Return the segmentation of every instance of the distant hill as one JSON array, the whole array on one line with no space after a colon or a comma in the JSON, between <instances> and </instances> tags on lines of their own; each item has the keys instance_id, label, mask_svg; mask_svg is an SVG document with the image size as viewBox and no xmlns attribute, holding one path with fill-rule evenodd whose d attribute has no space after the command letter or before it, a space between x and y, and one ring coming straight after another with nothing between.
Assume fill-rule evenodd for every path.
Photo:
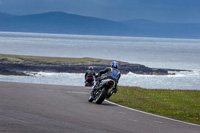
<instances>
[{"instance_id":1,"label":"distant hill","mask_svg":"<svg viewBox=\"0 0 200 133\"><path fill-rule=\"evenodd\" d=\"M48 13L30 15L6 17L5 13L4 15L0 14L0 31L11 31L30 32L51 33L58 33L77 34L85 34L106 35L123 35L128 33L129 27L124 24L117 22L101 19L92 17L88 17L70 14L68 14L60 12L52 12Z\"/></svg>"},{"instance_id":2,"label":"distant hill","mask_svg":"<svg viewBox=\"0 0 200 133\"><path fill-rule=\"evenodd\" d=\"M122 21L119 22L125 24L135 29L136 29L142 32L141 33L145 36L160 37L164 37L187 38L200 38L200 23L164 23L151 21L143 19L136 19L132 20Z\"/></svg>"},{"instance_id":3,"label":"distant hill","mask_svg":"<svg viewBox=\"0 0 200 133\"><path fill-rule=\"evenodd\" d=\"M20 16L5 14L7 13L0 13L0 31L9 31L26 32L49 33L75 34L101 35L133 36L156 37L164 37L185 38L200 38L200 24L169 23L159 23L146 20L137 20L119 21L121 22L107 20L93 17L89 17L71 14L60 12L50 12L48 13L37 14Z\"/></svg>"}]
</instances>

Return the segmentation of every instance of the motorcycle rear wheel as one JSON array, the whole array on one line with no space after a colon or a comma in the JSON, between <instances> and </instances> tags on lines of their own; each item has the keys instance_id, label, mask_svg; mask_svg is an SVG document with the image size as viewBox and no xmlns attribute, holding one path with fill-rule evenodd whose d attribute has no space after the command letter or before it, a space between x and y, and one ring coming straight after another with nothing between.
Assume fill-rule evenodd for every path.
<instances>
[{"instance_id":1,"label":"motorcycle rear wheel","mask_svg":"<svg viewBox=\"0 0 200 133\"><path fill-rule=\"evenodd\" d=\"M108 89L104 88L103 87L102 91L96 99L96 103L99 104L101 104L104 100L106 97L108 93Z\"/></svg>"}]
</instances>

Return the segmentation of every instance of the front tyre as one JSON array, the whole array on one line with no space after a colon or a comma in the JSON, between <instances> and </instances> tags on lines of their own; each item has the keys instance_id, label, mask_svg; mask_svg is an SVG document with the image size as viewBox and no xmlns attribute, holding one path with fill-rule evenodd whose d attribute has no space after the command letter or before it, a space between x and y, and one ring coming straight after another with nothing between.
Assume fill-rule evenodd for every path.
<instances>
[{"instance_id":1,"label":"front tyre","mask_svg":"<svg viewBox=\"0 0 200 133\"><path fill-rule=\"evenodd\" d=\"M99 104L101 104L103 102L107 95L108 91L108 89L103 88L102 91L96 99L96 103Z\"/></svg>"},{"instance_id":2,"label":"front tyre","mask_svg":"<svg viewBox=\"0 0 200 133\"><path fill-rule=\"evenodd\" d=\"M90 94L88 101L91 102L94 100Z\"/></svg>"}]
</instances>

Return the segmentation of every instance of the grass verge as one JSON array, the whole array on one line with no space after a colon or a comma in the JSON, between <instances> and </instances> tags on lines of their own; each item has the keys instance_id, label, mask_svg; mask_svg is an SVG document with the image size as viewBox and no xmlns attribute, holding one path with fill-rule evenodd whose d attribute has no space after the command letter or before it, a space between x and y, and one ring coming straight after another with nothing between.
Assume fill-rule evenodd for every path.
<instances>
[{"instance_id":1,"label":"grass verge","mask_svg":"<svg viewBox=\"0 0 200 133\"><path fill-rule=\"evenodd\" d=\"M198 124L200 125L200 91L186 90L166 90L148 89L144 89L137 87L119 87L118 89L118 93L112 96L109 100L118 104L126 106L132 108L147 112L175 119L187 122Z\"/></svg>"}]
</instances>

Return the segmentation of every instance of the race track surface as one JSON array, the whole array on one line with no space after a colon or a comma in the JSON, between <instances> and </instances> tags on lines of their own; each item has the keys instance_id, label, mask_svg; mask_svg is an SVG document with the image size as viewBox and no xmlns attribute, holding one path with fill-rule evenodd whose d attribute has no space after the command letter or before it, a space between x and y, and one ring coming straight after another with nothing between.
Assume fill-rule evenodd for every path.
<instances>
[{"instance_id":1,"label":"race track surface","mask_svg":"<svg viewBox=\"0 0 200 133\"><path fill-rule=\"evenodd\" d=\"M123 108L104 101L102 105L98 105L94 103L89 103L88 100L89 93L91 90L90 88L69 86L49 85L44 85L30 84L20 83L0 82L0 133L69 133L200 133L200 126L180 122L158 117L140 112Z\"/></svg>"}]
</instances>

